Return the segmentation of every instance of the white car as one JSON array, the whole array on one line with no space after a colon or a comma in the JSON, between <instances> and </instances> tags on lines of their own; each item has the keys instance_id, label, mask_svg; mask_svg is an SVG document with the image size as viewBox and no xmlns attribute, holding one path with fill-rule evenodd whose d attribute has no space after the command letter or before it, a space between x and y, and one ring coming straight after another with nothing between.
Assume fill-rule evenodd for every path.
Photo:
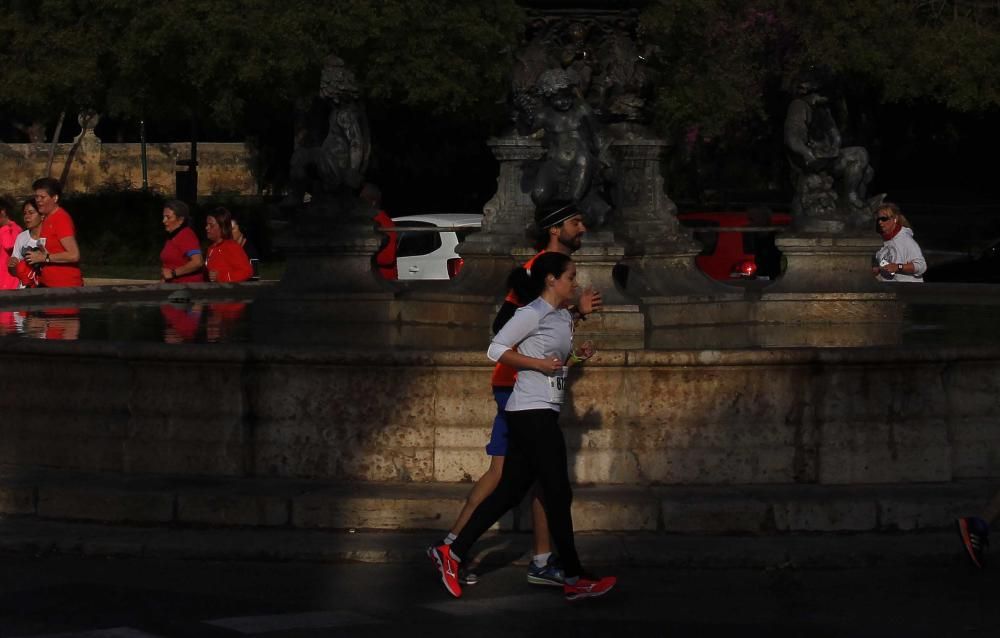
<instances>
[{"instance_id":1,"label":"white car","mask_svg":"<svg viewBox=\"0 0 1000 638\"><path fill-rule=\"evenodd\" d=\"M482 222L482 214L427 214L425 215L409 215L392 218L395 226L430 228L438 227L451 229L438 232L417 230L411 231L398 231L396 258L398 280L448 280L457 275L465 261L456 253L456 247L469 234L480 229Z\"/></svg>"}]
</instances>

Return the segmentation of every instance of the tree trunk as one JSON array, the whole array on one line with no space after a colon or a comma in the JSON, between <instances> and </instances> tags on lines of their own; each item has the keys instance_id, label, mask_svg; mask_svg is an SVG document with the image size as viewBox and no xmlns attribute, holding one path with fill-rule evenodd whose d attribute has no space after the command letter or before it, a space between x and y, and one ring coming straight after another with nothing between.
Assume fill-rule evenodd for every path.
<instances>
[{"instance_id":1,"label":"tree trunk","mask_svg":"<svg viewBox=\"0 0 1000 638\"><path fill-rule=\"evenodd\" d=\"M64 109L60 115L57 124L50 146L46 170L46 175L51 177L52 163L53 165L55 151L64 121L66 112Z\"/></svg>"},{"instance_id":2,"label":"tree trunk","mask_svg":"<svg viewBox=\"0 0 1000 638\"><path fill-rule=\"evenodd\" d=\"M82 134L79 139L75 140L72 146L67 154L59 180L61 185L66 185L68 181L68 178L72 164L81 144Z\"/></svg>"}]
</instances>

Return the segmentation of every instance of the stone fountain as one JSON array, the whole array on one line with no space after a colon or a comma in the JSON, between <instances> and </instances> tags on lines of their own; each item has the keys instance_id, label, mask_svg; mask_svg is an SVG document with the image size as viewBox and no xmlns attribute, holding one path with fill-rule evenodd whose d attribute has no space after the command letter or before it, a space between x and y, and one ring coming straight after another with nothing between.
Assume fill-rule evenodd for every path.
<instances>
[{"instance_id":1,"label":"stone fountain","mask_svg":"<svg viewBox=\"0 0 1000 638\"><path fill-rule=\"evenodd\" d=\"M926 304L937 291L929 285L900 289L873 283L867 265L877 243L862 235L863 215L830 206L815 184L837 190L838 160L804 164L797 178L798 227L778 242L789 263L784 277L767 288L742 289L713 282L694 268L697 247L677 221L658 163L668 144L649 133L642 116L647 90L632 14L591 8L569 11L533 9L511 87L520 127L488 141L500 164L497 193L486 206L482 232L469 237L460 249L468 265L447 290L388 284L375 277L370 259L380 243L368 207L357 198L367 156L367 127L357 85L342 61L329 59L320 91L329 114L327 131L300 137L292 163L310 200L283 241L290 265L282 282L255 297L252 344L190 345L0 340L0 362L34 392L5 395L0 454L2 496L28 484L30 498L0 498L0 511L47 519L123 521L131 523L345 529L444 529L457 513L468 485L489 463L482 450L493 414L485 349L506 274L533 253L528 233L535 206L569 196L588 216L592 232L576 256L583 278L605 291L606 311L583 326L601 353L579 370L563 420L576 488L574 511L580 529L683 533L910 530L947 526L965 482L1000 478L1000 436L993 425L1000 406L1000 346L899 346L901 303ZM554 153L564 133L581 147L583 172L567 180ZM942 498L909 501L908 485L934 485ZM59 292L40 291L37 303L66 304ZM503 527L525 529L528 522L516 513ZM788 133L793 136L800 104L790 110ZM971 295L988 305L997 293Z\"/></svg>"}]
</instances>

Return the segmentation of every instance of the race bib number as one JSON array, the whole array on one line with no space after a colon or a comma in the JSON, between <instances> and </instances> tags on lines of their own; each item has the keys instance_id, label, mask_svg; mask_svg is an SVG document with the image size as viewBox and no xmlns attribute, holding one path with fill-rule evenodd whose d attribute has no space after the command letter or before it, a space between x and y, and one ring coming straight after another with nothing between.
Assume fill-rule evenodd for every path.
<instances>
[{"instance_id":1,"label":"race bib number","mask_svg":"<svg viewBox=\"0 0 1000 638\"><path fill-rule=\"evenodd\" d=\"M549 402L556 404L563 404L565 393L567 372L568 368L564 365L557 374L548 377L550 387L549 390Z\"/></svg>"}]
</instances>

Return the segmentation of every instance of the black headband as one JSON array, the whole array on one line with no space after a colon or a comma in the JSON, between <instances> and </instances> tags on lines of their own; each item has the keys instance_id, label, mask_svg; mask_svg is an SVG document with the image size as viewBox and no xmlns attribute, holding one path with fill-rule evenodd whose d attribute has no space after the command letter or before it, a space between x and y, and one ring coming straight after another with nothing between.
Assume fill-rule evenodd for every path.
<instances>
[{"instance_id":1,"label":"black headband","mask_svg":"<svg viewBox=\"0 0 1000 638\"><path fill-rule=\"evenodd\" d=\"M544 230L557 225L578 214L578 212L571 203L554 210L547 212L538 211L536 215L536 222L540 229Z\"/></svg>"}]
</instances>

